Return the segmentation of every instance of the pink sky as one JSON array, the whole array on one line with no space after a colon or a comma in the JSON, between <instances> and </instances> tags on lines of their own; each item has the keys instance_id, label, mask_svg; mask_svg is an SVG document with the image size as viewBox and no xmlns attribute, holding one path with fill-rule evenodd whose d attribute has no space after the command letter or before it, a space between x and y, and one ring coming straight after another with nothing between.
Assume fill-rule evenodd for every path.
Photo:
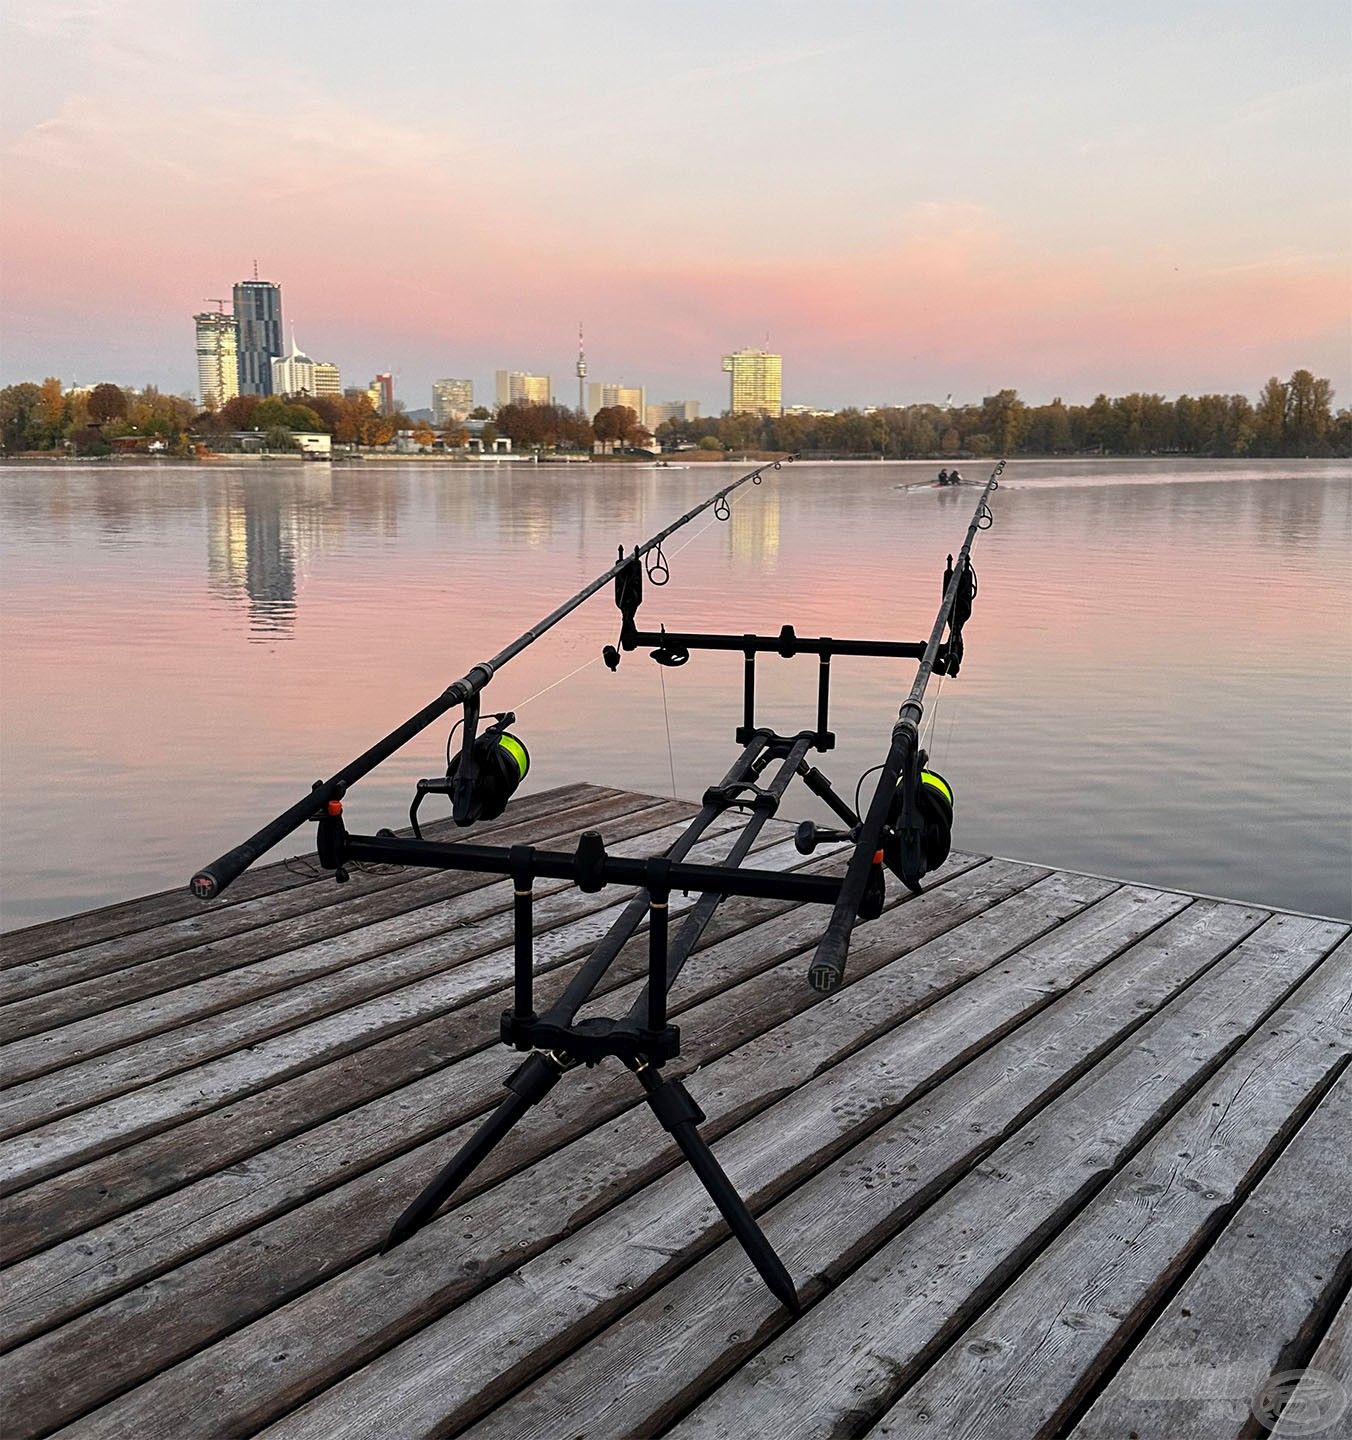
<instances>
[{"instance_id":1,"label":"pink sky","mask_svg":"<svg viewBox=\"0 0 1352 1440\"><path fill-rule=\"evenodd\" d=\"M544 369L568 399L577 321L586 322L592 378L646 384L651 399L693 396L715 411L723 402L722 352L768 339L785 356L785 401L832 405L971 398L1009 384L1033 400L1132 390L1257 392L1267 376L1307 364L1349 398L1348 29L1340 6L1139 6L1129 18L1105 6L842 5L826 35L813 5L686 6L675 12L584 1L569 9L529 3L500 19L491 8L405 3L373 37L368 5L235 3L214 17L153 0L6 7L0 377L194 385L191 315L252 270L283 283L285 316L310 354L339 362L349 383L392 368L405 404L425 405L433 377L468 374L485 395L495 368Z\"/></svg>"}]
</instances>

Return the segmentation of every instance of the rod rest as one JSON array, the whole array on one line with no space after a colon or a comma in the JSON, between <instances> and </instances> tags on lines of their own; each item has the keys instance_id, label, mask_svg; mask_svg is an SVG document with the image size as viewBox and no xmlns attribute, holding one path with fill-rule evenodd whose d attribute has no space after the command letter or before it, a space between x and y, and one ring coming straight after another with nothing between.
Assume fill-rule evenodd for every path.
<instances>
[{"instance_id":1,"label":"rod rest","mask_svg":"<svg viewBox=\"0 0 1352 1440\"><path fill-rule=\"evenodd\" d=\"M637 1026L621 1018L591 1017L567 1025L540 1018L520 1018L511 1009L502 1013L500 1025L503 1043L520 1051L532 1050L565 1054L571 1059L591 1067L610 1056L618 1057L627 1065L643 1063L659 1066L680 1054L680 1032L678 1026L668 1025L659 1031Z\"/></svg>"},{"instance_id":2,"label":"rod rest","mask_svg":"<svg viewBox=\"0 0 1352 1440\"><path fill-rule=\"evenodd\" d=\"M773 817L779 806L779 798L767 789L748 780L727 785L708 787L702 797L702 804L723 809L740 809Z\"/></svg>"}]
</instances>

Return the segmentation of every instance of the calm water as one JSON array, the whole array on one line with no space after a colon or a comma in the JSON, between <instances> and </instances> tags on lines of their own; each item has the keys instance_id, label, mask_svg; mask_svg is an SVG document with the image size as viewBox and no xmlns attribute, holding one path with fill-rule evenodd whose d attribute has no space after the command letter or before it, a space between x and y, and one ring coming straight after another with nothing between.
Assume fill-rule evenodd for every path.
<instances>
[{"instance_id":1,"label":"calm water","mask_svg":"<svg viewBox=\"0 0 1352 1440\"><path fill-rule=\"evenodd\" d=\"M610 563L618 542L634 543L737 471L369 465L0 469L3 718L4 924L13 927L177 883L343 763ZM956 842L963 847L1330 915L1351 911L1352 595L1347 569L1352 470L1344 463L1070 463L1014 464L975 552L982 591L967 633L967 665L930 706L930 751L957 791ZM923 639L937 605L944 554L960 540L976 493L897 488L932 476L933 465L794 466L734 498L731 522L694 525L671 541L672 584L649 593L640 619L650 627L797 629L802 633ZM599 663L539 696L615 638L619 616L601 596L501 672L485 701L518 710L536 787L582 778L652 791L695 797L731 762L740 701L740 657L697 656L682 670L664 670L633 654L613 676ZM845 791L882 755L911 664L837 660L832 719L842 743L820 763ZM437 726L353 792L348 806L358 829L403 823L415 777L440 773L445 730ZM789 730L812 724L815 661L761 660L762 716ZM815 813L804 794L789 814ZM673 745L668 759L662 681Z\"/></svg>"}]
</instances>

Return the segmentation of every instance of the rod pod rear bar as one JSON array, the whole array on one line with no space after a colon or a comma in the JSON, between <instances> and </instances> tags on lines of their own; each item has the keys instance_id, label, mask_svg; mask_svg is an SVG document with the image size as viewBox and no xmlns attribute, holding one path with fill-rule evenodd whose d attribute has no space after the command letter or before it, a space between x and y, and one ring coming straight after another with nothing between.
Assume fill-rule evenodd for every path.
<instances>
[{"instance_id":1,"label":"rod pod rear bar","mask_svg":"<svg viewBox=\"0 0 1352 1440\"><path fill-rule=\"evenodd\" d=\"M345 791L450 709L480 693L501 668L615 578L623 567L660 546L662 541L746 483L758 483L766 470L777 470L796 456L790 455L781 460L770 461L745 474L712 495L642 543L490 659L481 662L446 688L442 694L326 781L316 783L311 790L249 838L194 874L188 887L203 902L217 897L257 859L309 820L331 800L342 798Z\"/></svg>"},{"instance_id":2,"label":"rod pod rear bar","mask_svg":"<svg viewBox=\"0 0 1352 1440\"><path fill-rule=\"evenodd\" d=\"M808 969L808 980L813 989L826 994L836 989L842 981L850 940L895 792L908 766L915 764L919 749L919 731L925 690L970 565L970 550L978 531L989 526L989 497L998 486L998 478L1006 464L1001 459L981 491L907 700L902 704L878 782L858 836L838 900Z\"/></svg>"}]
</instances>

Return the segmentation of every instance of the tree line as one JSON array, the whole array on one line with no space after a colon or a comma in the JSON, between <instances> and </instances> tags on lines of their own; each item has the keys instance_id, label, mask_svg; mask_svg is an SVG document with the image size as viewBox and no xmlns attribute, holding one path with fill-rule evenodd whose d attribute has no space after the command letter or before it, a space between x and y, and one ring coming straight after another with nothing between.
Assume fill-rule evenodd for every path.
<instances>
[{"instance_id":1,"label":"tree line","mask_svg":"<svg viewBox=\"0 0 1352 1440\"><path fill-rule=\"evenodd\" d=\"M692 420L672 419L658 427L657 437L664 445L693 444L703 449L911 459L1026 454L1188 455L1214 457L1352 455L1352 410L1333 411L1332 383L1301 368L1286 381L1271 377L1255 405L1245 395L1182 395L1172 400L1157 394L1136 393L1111 399L1102 393L1090 405L1068 405L1058 398L1045 405L1027 405L1014 390L1003 390L976 405L945 407L930 404L772 417L740 413Z\"/></svg>"},{"instance_id":2,"label":"tree line","mask_svg":"<svg viewBox=\"0 0 1352 1440\"><path fill-rule=\"evenodd\" d=\"M105 455L129 438L161 439L174 454L193 454L201 443L212 449L229 449L240 432L260 432L271 450L291 446L293 432L329 433L337 443L371 448L390 444L401 431L410 433L415 444L431 448L439 439L449 450L465 447L470 431L458 421L437 432L425 419L413 420L401 409L382 414L363 391L336 397L235 396L220 406L199 407L184 397L164 394L151 385L139 391L104 382L90 389L64 390L59 380L50 377L41 383L23 382L0 389L0 448L7 453L62 450L81 455ZM630 407L606 407L591 418L562 406L511 404L472 412L472 418L486 422L481 436L487 447L503 434L518 448L564 448L590 452L598 439L608 447L647 444L653 438Z\"/></svg>"},{"instance_id":3,"label":"tree line","mask_svg":"<svg viewBox=\"0 0 1352 1440\"><path fill-rule=\"evenodd\" d=\"M662 423L656 437L667 448L685 444L715 452L761 451L906 459L1026 454L1189 455L1215 457L1352 455L1352 410L1334 411L1332 383L1301 368L1286 381L1271 377L1255 404L1243 395L1182 395L1170 401L1159 394L1099 395L1090 405L1028 405L1012 390L1003 390L976 405L945 407L929 404L771 417L743 413ZM338 397L235 397L219 407L200 408L184 397L164 394L151 385L137 391L107 383L67 392L56 378L0 388L0 448L7 452L63 450L82 455L106 454L127 437L161 440L175 454L194 454L199 445L228 449L236 432L261 432L272 449L287 448L295 431L328 432L339 444L387 446L401 430L428 449L440 440L449 449L464 448L470 436L464 424L453 423L439 434L424 420L414 421L401 411L383 415L362 391ZM653 438L631 407L605 407L592 417L564 406L510 404L473 412L486 447L505 434L517 449L613 450L648 445Z\"/></svg>"}]
</instances>

